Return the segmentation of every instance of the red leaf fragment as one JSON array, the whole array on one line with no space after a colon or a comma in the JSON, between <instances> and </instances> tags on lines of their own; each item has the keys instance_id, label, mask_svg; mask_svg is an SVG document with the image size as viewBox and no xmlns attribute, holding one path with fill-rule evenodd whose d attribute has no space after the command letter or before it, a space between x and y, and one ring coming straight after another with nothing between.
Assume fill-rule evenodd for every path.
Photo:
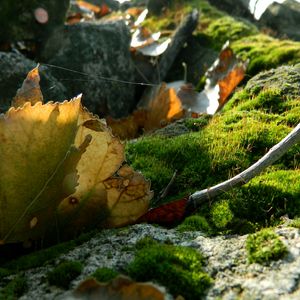
<instances>
[{"instance_id":1,"label":"red leaf fragment","mask_svg":"<svg viewBox=\"0 0 300 300\"><path fill-rule=\"evenodd\" d=\"M171 226L182 221L184 219L185 213L185 209L188 199L188 197L184 197L183 199L178 200L165 204L162 205L158 207L150 209L147 213L137 220L137 223L145 222L149 223L153 223L167 226Z\"/></svg>"}]
</instances>

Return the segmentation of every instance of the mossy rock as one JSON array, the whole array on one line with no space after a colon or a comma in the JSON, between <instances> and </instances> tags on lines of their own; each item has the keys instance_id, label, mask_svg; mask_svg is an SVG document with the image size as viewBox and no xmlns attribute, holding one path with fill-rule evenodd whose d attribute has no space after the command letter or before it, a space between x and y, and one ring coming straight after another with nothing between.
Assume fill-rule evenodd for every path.
<instances>
[{"instance_id":1,"label":"mossy rock","mask_svg":"<svg viewBox=\"0 0 300 300\"><path fill-rule=\"evenodd\" d=\"M133 261L127 266L127 271L130 276L136 280L141 281L153 281L165 286L170 293L175 296L181 295L188 300L201 298L213 280L203 270L204 259L200 252L190 248L177 246L159 244L159 242L138 251Z\"/></svg>"},{"instance_id":2,"label":"mossy rock","mask_svg":"<svg viewBox=\"0 0 300 300\"><path fill-rule=\"evenodd\" d=\"M246 247L248 255L248 259L249 263L269 264L271 261L280 259L288 252L286 247L280 239L278 235L271 229L264 229L259 232L249 235L246 241Z\"/></svg>"}]
</instances>

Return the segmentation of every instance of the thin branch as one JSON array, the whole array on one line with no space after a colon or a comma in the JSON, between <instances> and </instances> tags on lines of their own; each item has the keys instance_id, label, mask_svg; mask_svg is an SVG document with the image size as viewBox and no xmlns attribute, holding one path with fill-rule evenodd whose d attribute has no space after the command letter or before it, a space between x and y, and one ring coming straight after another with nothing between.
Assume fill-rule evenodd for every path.
<instances>
[{"instance_id":1,"label":"thin branch","mask_svg":"<svg viewBox=\"0 0 300 300\"><path fill-rule=\"evenodd\" d=\"M266 168L271 165L280 158L294 145L300 142L300 122L286 137L268 151L264 156L251 166L247 169L239 174L228 180L214 186L210 188L195 192L195 193L190 196L186 208L186 214L188 215L194 211L198 208L204 203L221 194L230 190L235 187L243 185L248 182L253 178L258 175Z\"/></svg>"}]
</instances>

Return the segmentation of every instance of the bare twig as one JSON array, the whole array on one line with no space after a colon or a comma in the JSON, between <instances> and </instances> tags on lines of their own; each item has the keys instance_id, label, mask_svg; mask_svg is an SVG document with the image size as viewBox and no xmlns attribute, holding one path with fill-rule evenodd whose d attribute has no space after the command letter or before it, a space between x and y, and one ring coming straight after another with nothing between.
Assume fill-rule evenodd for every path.
<instances>
[{"instance_id":1,"label":"bare twig","mask_svg":"<svg viewBox=\"0 0 300 300\"><path fill-rule=\"evenodd\" d=\"M240 186L248 182L253 178L258 175L266 168L271 165L286 153L289 149L291 147L299 142L300 142L300 122L286 137L268 151L264 156L251 166L247 169L239 174L228 180L214 186L210 188L195 192L195 193L190 196L186 208L186 213L187 215L191 213L201 206L202 204L223 193L235 187Z\"/></svg>"}]
</instances>

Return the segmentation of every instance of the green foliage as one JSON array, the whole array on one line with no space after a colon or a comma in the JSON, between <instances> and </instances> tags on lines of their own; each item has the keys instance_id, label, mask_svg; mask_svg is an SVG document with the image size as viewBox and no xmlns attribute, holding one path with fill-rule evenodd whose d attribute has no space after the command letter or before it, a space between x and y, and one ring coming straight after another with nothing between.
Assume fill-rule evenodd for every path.
<instances>
[{"instance_id":1,"label":"green foliage","mask_svg":"<svg viewBox=\"0 0 300 300\"><path fill-rule=\"evenodd\" d=\"M99 268L91 275L100 282L107 282L112 280L119 275L119 273L113 269L105 267L101 268Z\"/></svg>"},{"instance_id":2,"label":"green foliage","mask_svg":"<svg viewBox=\"0 0 300 300\"><path fill-rule=\"evenodd\" d=\"M273 260L277 260L283 257L287 252L287 248L280 239L279 236L270 229L264 229L254 234L252 234L247 237L246 246L248 257L249 262L252 263L268 264Z\"/></svg>"},{"instance_id":3,"label":"green foliage","mask_svg":"<svg viewBox=\"0 0 300 300\"><path fill-rule=\"evenodd\" d=\"M83 267L81 263L77 261L66 261L61 263L52 270L52 271L48 272L47 277L49 284L57 286L63 288L67 289L69 286L70 282L81 274Z\"/></svg>"},{"instance_id":4,"label":"green foliage","mask_svg":"<svg viewBox=\"0 0 300 300\"><path fill-rule=\"evenodd\" d=\"M186 299L199 299L203 294L212 281L208 274L203 271L202 267L204 260L201 254L197 251L191 248L168 245L162 245L157 243L153 245L143 248L136 253L136 256L132 262L128 265L127 270L129 276L139 281L154 281L166 286L170 293L174 295L181 295Z\"/></svg>"},{"instance_id":5,"label":"green foliage","mask_svg":"<svg viewBox=\"0 0 300 300\"><path fill-rule=\"evenodd\" d=\"M27 285L27 281L24 275L17 275L16 277L9 282L6 286L1 289L0 290L0 299L11 300L17 299L23 295L27 290L28 286Z\"/></svg>"},{"instance_id":6,"label":"green foliage","mask_svg":"<svg viewBox=\"0 0 300 300\"><path fill-rule=\"evenodd\" d=\"M178 226L177 225L177 230L181 232L192 231L201 231L206 233L210 233L211 232L211 228L208 222L204 216L196 215L194 215L187 218Z\"/></svg>"},{"instance_id":7,"label":"green foliage","mask_svg":"<svg viewBox=\"0 0 300 300\"><path fill-rule=\"evenodd\" d=\"M294 227L300 229L300 218L298 217L294 219L289 225L289 226Z\"/></svg>"}]
</instances>

